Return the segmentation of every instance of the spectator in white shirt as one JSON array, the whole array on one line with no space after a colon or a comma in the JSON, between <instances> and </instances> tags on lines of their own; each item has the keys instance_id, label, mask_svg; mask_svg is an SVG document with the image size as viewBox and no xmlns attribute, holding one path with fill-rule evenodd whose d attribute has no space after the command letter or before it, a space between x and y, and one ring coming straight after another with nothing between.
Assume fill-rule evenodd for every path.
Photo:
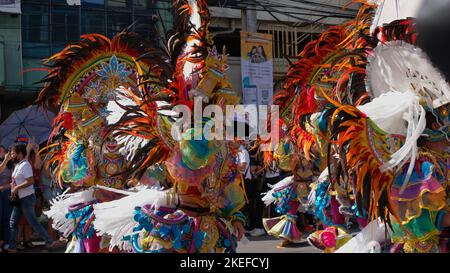
<instances>
[{"instance_id":1,"label":"spectator in white shirt","mask_svg":"<svg viewBox=\"0 0 450 273\"><path fill-rule=\"evenodd\" d=\"M253 176L251 170L252 161L249 153L247 149L244 145L244 141L238 141L236 145L240 145L238 152L237 161L239 168L240 172L243 174L245 187L248 199L248 203L244 209L244 213L247 217L247 232L252 236L259 236L265 234L262 224L262 217L263 205L261 201L261 188L258 183L258 176Z\"/></svg>"},{"instance_id":2,"label":"spectator in white shirt","mask_svg":"<svg viewBox=\"0 0 450 273\"><path fill-rule=\"evenodd\" d=\"M58 246L51 239L49 235L45 229L38 221L35 214L35 207L36 199L34 187L33 168L26 158L27 152L26 145L19 143L13 146L11 152L11 158L17 162L12 174L11 196L18 199L18 204L13 209L10 220L10 224L11 238L10 237L8 252L16 252L18 232L18 223L21 216L24 215L27 221L34 230L39 234L41 238L45 240L47 248L52 249Z\"/></svg>"},{"instance_id":3,"label":"spectator in white shirt","mask_svg":"<svg viewBox=\"0 0 450 273\"><path fill-rule=\"evenodd\" d=\"M239 148L238 155L238 167L240 171L243 175L245 180L251 180L252 178L252 176L250 170L250 156L248 150L241 144Z\"/></svg>"}]
</instances>

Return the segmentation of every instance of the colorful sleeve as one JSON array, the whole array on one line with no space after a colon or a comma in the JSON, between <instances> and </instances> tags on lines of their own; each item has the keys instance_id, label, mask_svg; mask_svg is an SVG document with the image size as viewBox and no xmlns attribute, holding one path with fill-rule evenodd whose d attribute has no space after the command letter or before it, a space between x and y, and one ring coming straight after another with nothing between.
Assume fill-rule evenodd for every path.
<instances>
[{"instance_id":1,"label":"colorful sleeve","mask_svg":"<svg viewBox=\"0 0 450 273\"><path fill-rule=\"evenodd\" d=\"M224 217L231 221L235 221L236 220L241 221L245 224L245 216L239 211L244 207L246 202L245 197L244 191L242 187L240 182L241 178L237 177L234 181L225 187L224 192L224 207L220 209L220 214Z\"/></svg>"},{"instance_id":2,"label":"colorful sleeve","mask_svg":"<svg viewBox=\"0 0 450 273\"><path fill-rule=\"evenodd\" d=\"M228 220L231 222L238 221L242 222L243 225L245 225L247 220L245 215L240 211L239 211L237 212L236 212L232 215L228 217Z\"/></svg>"},{"instance_id":3,"label":"colorful sleeve","mask_svg":"<svg viewBox=\"0 0 450 273\"><path fill-rule=\"evenodd\" d=\"M443 220L446 215L449 212L445 209L443 209L439 211L436 218L436 228L440 231L441 231L445 228L442 225Z\"/></svg>"}]
</instances>

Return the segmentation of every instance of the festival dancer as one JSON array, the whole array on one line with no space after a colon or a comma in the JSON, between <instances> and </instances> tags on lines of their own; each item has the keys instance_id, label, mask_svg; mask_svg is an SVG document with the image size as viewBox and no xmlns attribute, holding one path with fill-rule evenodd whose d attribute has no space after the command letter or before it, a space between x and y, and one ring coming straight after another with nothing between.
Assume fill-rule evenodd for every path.
<instances>
[{"instance_id":1,"label":"festival dancer","mask_svg":"<svg viewBox=\"0 0 450 273\"><path fill-rule=\"evenodd\" d=\"M292 64L284 88L274 99L274 103L280 106L283 120L290 126L293 141L307 159L312 159L311 147L316 147L330 168L330 158L338 158L335 171L329 174L328 178L334 189L348 189L337 194L340 212L348 211L350 193L354 194L358 216L366 216L370 220L380 220L393 226L392 240L400 245L404 252L424 252L437 250L438 235L446 222L444 186L447 181L439 183L442 173L439 169L436 156L424 155L424 146L417 141L427 127L433 136L438 130L425 120L426 113L431 111L436 118L436 110L447 107L449 96L448 84L415 44L417 37L413 19L398 20L382 26L377 26L379 15L371 22L377 6L363 5L356 19L326 31L316 40L307 45L297 61ZM448 125L444 119L437 127L445 129ZM328 247L333 251L337 245Z\"/></svg>"},{"instance_id":2,"label":"festival dancer","mask_svg":"<svg viewBox=\"0 0 450 273\"><path fill-rule=\"evenodd\" d=\"M283 239L278 248L286 247L293 243L299 243L302 239L302 233L297 226L297 222L305 219L299 219L298 213L306 213L308 210L308 204L309 186L313 179L312 166L310 162L305 159L301 159L297 154L293 154L290 158L290 165L293 175L284 179L273 186L273 189L266 193L265 197L262 198L266 205L276 202L276 212L282 216L271 218L267 218L263 219L264 227L269 234L277 238Z\"/></svg>"},{"instance_id":3,"label":"festival dancer","mask_svg":"<svg viewBox=\"0 0 450 273\"><path fill-rule=\"evenodd\" d=\"M344 103L355 103L362 104L367 102L367 92L364 88L364 69L371 44L364 37L368 35L374 9L373 5L363 5L355 19L338 26L332 27L320 35L318 39L307 44L297 60L291 64L282 90L275 95L273 102L280 107L280 116L289 131L290 139L303 158L310 161L313 167L314 177L318 177L327 167L329 159L334 156L339 156L331 145L327 125L327 121L330 114L330 103L326 98L330 97ZM327 224L332 225L332 215L336 224L345 225L345 218L338 209L349 212L349 191L341 191L339 198L332 197L333 201L333 210L327 215L328 219L322 218ZM348 182L348 176L345 176L341 166L338 166L341 172L333 172L328 179L334 189L351 188L343 186ZM330 184L322 183L320 188L319 199L325 202L321 204L322 208L316 206L316 213L323 210L330 205L331 199L329 188ZM313 188L312 194L316 193L317 188ZM349 238L344 230L344 238Z\"/></svg>"},{"instance_id":4,"label":"festival dancer","mask_svg":"<svg viewBox=\"0 0 450 273\"><path fill-rule=\"evenodd\" d=\"M63 109L56 120L54 134L63 140L51 145L54 150L52 162L53 172L60 184L70 183L88 190L61 196L54 201L47 215L54 220L54 227L68 235L74 234L74 252L121 251L144 252L200 252L235 251L237 239L242 238L244 218L240 210L245 202L240 178L225 141L206 140L203 133L205 126L216 132L221 129L206 121L198 128L185 130L183 126L181 140L175 139L171 129L177 119L166 112L176 105L183 105L192 110L196 97L203 101L223 106L236 104L240 99L232 90L226 75L226 53L220 56L210 42L208 31L209 12L205 1L174 1L174 6L179 12L178 23L166 47L162 49L160 41L148 41L129 31L122 32L111 41L100 35L86 35L81 43L71 46L52 58L55 68L45 80L51 83L42 91L38 103L54 102ZM161 177L161 173L166 179L158 181L151 179L139 184L147 186L133 188L128 191L120 190L128 178L131 185L143 177ZM127 164L116 153L128 153ZM98 157L107 160L97 164ZM96 156L99 151L104 153L102 157ZM200 139L190 139L194 135Z\"/></svg>"},{"instance_id":5,"label":"festival dancer","mask_svg":"<svg viewBox=\"0 0 450 273\"><path fill-rule=\"evenodd\" d=\"M202 109L210 103L222 106L221 110L226 111L225 105L232 105L238 103L239 97L233 92L226 76L226 54L219 55L216 50L210 43L208 31L209 13L205 0L190 1L174 1L175 6L180 12L175 36L168 48L181 50L169 53L166 58L173 61L165 64L164 71L174 71L174 74L166 75L156 84L151 69L146 76L149 80L144 85L150 99L135 97L137 107L123 107L126 111L123 117L111 128L112 136L120 137L133 135L144 139L149 142L131 158L131 168L127 171L138 181L144 172L156 164L162 164L166 174L167 183L163 186L130 191L121 199L94 205L94 227L100 234L111 237L110 246L111 250L116 247L122 251L149 253L235 252L238 240L242 239L245 220L241 211L245 203L245 196L243 190L243 179L234 160L228 141L214 139L208 140L203 131L218 133L222 128L207 117L201 121L200 127L181 129L181 138L176 139L171 131L175 117L170 119L167 115L159 114L155 111L158 107L155 101L165 100L169 110L176 105L183 105L192 110L194 106ZM160 58L151 53L147 58ZM192 125L193 121L188 117L187 123Z\"/></svg>"},{"instance_id":6,"label":"festival dancer","mask_svg":"<svg viewBox=\"0 0 450 273\"><path fill-rule=\"evenodd\" d=\"M46 85L39 95L37 104L59 111L53 125L54 129L49 139L47 169L51 170L53 178L61 188L67 189L65 193L53 200L51 209L45 213L53 220L53 227L61 232L66 237L73 237L68 247L67 252L96 252L108 250L107 239L99 237L93 228L93 204L100 202L113 200L124 195L101 190L95 186L99 185L124 190L128 177L123 174L128 167L125 156L134 151L125 145L119 145L116 140L107 135L107 126L121 118L120 103L130 103L130 101L122 101L120 95L120 88L129 88L137 96L143 96L139 88L140 74L157 64L146 60L135 61L140 56L154 49L154 44L135 33L129 28L110 39L98 34L83 35L80 42L69 45L61 52L49 58L46 62L50 67L50 72L43 81Z\"/></svg>"},{"instance_id":7,"label":"festival dancer","mask_svg":"<svg viewBox=\"0 0 450 273\"><path fill-rule=\"evenodd\" d=\"M377 38L377 43L367 67L368 91L372 98L370 103L356 107L334 103L337 107L331 123L331 133L336 135L337 146L341 152L345 151L347 155L346 167L355 178L357 201L368 213L371 220L380 217L384 222L392 223L391 239L394 244L390 251L415 252L439 252L439 235L448 223L446 194L445 189L446 178L437 158L428 151L434 135L447 135L444 128L448 128L448 121L440 119L436 113L448 108L450 89L448 84L422 51L415 44L416 38L422 34L416 32L413 19L395 21L385 26L376 28L373 35ZM428 137L421 137L426 130L430 133ZM440 124L436 128L434 120Z\"/></svg>"}]
</instances>

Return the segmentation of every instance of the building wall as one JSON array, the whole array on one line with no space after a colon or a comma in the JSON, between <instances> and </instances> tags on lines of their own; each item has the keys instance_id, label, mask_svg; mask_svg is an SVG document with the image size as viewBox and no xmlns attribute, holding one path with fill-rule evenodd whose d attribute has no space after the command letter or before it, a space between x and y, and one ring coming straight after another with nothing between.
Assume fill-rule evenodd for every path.
<instances>
[{"instance_id":1,"label":"building wall","mask_svg":"<svg viewBox=\"0 0 450 273\"><path fill-rule=\"evenodd\" d=\"M172 20L170 10L169 0L161 0L157 1L149 0L81 0L81 6L69 6L65 0L22 0L22 33L24 50L23 55L24 70L40 68L41 60L59 52L69 43L79 41L80 35L88 33L96 33L104 35L110 38L134 22L149 23L159 10L166 25L171 28ZM32 72L24 75L23 90L34 91L41 89L41 85L33 84L44 76L46 72ZM148 32L143 32L144 35L152 35Z\"/></svg>"},{"instance_id":2,"label":"building wall","mask_svg":"<svg viewBox=\"0 0 450 273\"><path fill-rule=\"evenodd\" d=\"M294 56L298 55L307 43L330 26L342 23L348 19L342 18L325 18L319 21L320 17L314 16L301 15L305 20L317 21L317 23L308 25L296 25L303 22L297 19L278 13L275 14L278 20L272 15L264 11L256 11L256 19L257 32L273 34L274 78L274 92L280 90L285 75L289 67L286 57L294 60ZM240 57L240 32L242 29L242 12L239 7L233 8L227 7L224 1L218 1L210 0L211 21L210 26L213 34L215 43L220 50L224 45L230 56L228 59L230 67L228 73L229 78L236 92L242 97L242 87ZM318 7L296 1L286 0L276 0L277 4L281 5L293 5L300 8L315 9L319 9ZM350 2L347 0L317 0L313 1L336 7L343 7ZM360 4L353 4L348 6L348 10L344 12L346 16L350 17L358 8ZM293 8L281 10L288 12L300 12L300 10Z\"/></svg>"},{"instance_id":3,"label":"building wall","mask_svg":"<svg viewBox=\"0 0 450 273\"><path fill-rule=\"evenodd\" d=\"M111 37L116 33L136 20L152 17L159 11L167 28L171 28L173 23L171 11L171 0L81 0L81 6L69 6L66 0L22 0L22 15L0 14L0 120L16 107L32 102L43 85L34 84L45 76L46 72L38 70L42 68L42 60L58 52L68 43L78 41L80 34L89 33L99 33ZM236 91L241 94L240 44L239 32L242 28L241 23L241 10L214 6L214 0L209 1L212 18L210 25L213 33L220 32L215 38L219 49L224 45L228 48L230 67L228 73L231 81ZM302 43L306 43L313 35L321 32L329 25L340 23L344 19L326 19L315 25L298 27L292 31L305 33ZM257 18L258 31L267 33L271 31L274 25L280 24L267 12L257 11ZM280 82L287 70L288 62L280 58L274 60L274 80ZM336 6L344 6L349 0L319 0L322 2ZM291 17L278 14L278 19L290 24L299 21ZM278 0L280 4L301 4L290 0ZM305 18L313 20L318 18L311 16ZM301 44L294 50L301 51ZM275 37L274 42L279 42Z\"/></svg>"},{"instance_id":4,"label":"building wall","mask_svg":"<svg viewBox=\"0 0 450 273\"><path fill-rule=\"evenodd\" d=\"M138 20L142 23L149 23L159 12L166 28L171 28L173 24L170 0L81 0L81 6L69 5L67 0L21 0L22 15L15 15L0 13L0 122L13 111L30 104L35 100L43 84L35 84L46 75L42 61L63 49L67 44L79 41L80 35L88 33L97 33L102 34L110 38L122 30ZM149 36L154 35L142 28L141 34Z\"/></svg>"},{"instance_id":5,"label":"building wall","mask_svg":"<svg viewBox=\"0 0 450 273\"><path fill-rule=\"evenodd\" d=\"M286 23L299 23L303 22L298 18L311 21L318 21L322 24L329 25L333 25L340 24L344 19L337 17L320 18L322 16L310 15L305 14L320 14L320 12L338 12L344 14L351 15L360 5L356 3L351 3L347 0L318 0L301 2L292 0L268 0L260 2L267 5L272 14L264 10L264 8L256 4L252 7L252 2L246 3L249 8L257 9L257 21L277 21L277 19ZM236 7L230 8L226 1L216 0L210 0L210 8L212 17L227 19L241 19L241 14L240 7ZM325 4L324 8L310 3ZM270 7L270 4L276 4L277 7ZM292 13L289 15L284 15L287 13ZM342 7L346 7L346 9L342 9Z\"/></svg>"},{"instance_id":6,"label":"building wall","mask_svg":"<svg viewBox=\"0 0 450 273\"><path fill-rule=\"evenodd\" d=\"M17 96L12 96L13 92L20 89L22 85L22 73L21 75L22 67L21 63L22 61L22 46L20 41L21 37L20 26L20 16L4 13L0 13L0 122L13 111L17 109L15 105L21 105L20 100Z\"/></svg>"},{"instance_id":7,"label":"building wall","mask_svg":"<svg viewBox=\"0 0 450 273\"><path fill-rule=\"evenodd\" d=\"M229 57L228 60L229 67L227 75L232 85L234 90L241 96L241 100L243 98L242 95L241 65L241 61L240 57Z\"/></svg>"},{"instance_id":8,"label":"building wall","mask_svg":"<svg viewBox=\"0 0 450 273\"><path fill-rule=\"evenodd\" d=\"M20 21L20 17L17 15L8 14L4 13L0 13L0 84L3 88L0 92L15 89L22 85L21 68L21 48Z\"/></svg>"}]
</instances>

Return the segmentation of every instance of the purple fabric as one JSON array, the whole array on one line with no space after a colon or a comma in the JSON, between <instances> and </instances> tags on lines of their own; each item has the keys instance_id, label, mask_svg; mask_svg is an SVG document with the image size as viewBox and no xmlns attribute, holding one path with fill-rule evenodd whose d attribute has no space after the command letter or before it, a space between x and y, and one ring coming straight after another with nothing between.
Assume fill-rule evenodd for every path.
<instances>
[{"instance_id":1,"label":"purple fabric","mask_svg":"<svg viewBox=\"0 0 450 273\"><path fill-rule=\"evenodd\" d=\"M363 218L357 217L356 219L359 225L360 230L361 229L365 228L368 224L368 220Z\"/></svg>"},{"instance_id":2,"label":"purple fabric","mask_svg":"<svg viewBox=\"0 0 450 273\"><path fill-rule=\"evenodd\" d=\"M448 253L448 251L447 240L440 240L440 253Z\"/></svg>"},{"instance_id":3,"label":"purple fabric","mask_svg":"<svg viewBox=\"0 0 450 273\"><path fill-rule=\"evenodd\" d=\"M416 199L424 190L428 190L429 191L434 192L442 188L441 184L433 177L430 177L430 179L426 180L421 183L416 183L408 186L402 194L400 194L400 188L396 187L392 187L391 194L391 196L395 198L412 199Z\"/></svg>"},{"instance_id":4,"label":"purple fabric","mask_svg":"<svg viewBox=\"0 0 450 273\"><path fill-rule=\"evenodd\" d=\"M100 247L101 237L97 236L97 234L93 234L95 235L91 238L87 239L83 239L83 244L86 253L97 253L100 251Z\"/></svg>"},{"instance_id":5,"label":"purple fabric","mask_svg":"<svg viewBox=\"0 0 450 273\"><path fill-rule=\"evenodd\" d=\"M296 214L298 209L300 205L300 203L297 199L293 199L287 204L291 207L290 208L288 212L288 214L296 215L294 214Z\"/></svg>"},{"instance_id":6,"label":"purple fabric","mask_svg":"<svg viewBox=\"0 0 450 273\"><path fill-rule=\"evenodd\" d=\"M339 211L340 203L337 201L335 196L332 196L330 201L332 214L332 221L334 225L345 225L345 216L340 213Z\"/></svg>"},{"instance_id":7,"label":"purple fabric","mask_svg":"<svg viewBox=\"0 0 450 273\"><path fill-rule=\"evenodd\" d=\"M85 202L74 204L69 207L69 211L74 211L82 209L90 205L95 203L95 201L91 201L89 202Z\"/></svg>"},{"instance_id":8,"label":"purple fabric","mask_svg":"<svg viewBox=\"0 0 450 273\"><path fill-rule=\"evenodd\" d=\"M283 238L288 240L292 242L300 242L302 239L302 234L300 230L298 230L295 220L290 216L289 215L287 219L281 216L279 217L267 219L264 219L265 225L267 229L266 230L269 234L274 236ZM273 232L272 229L275 225L279 224L280 222L283 224L281 232L278 235L277 231Z\"/></svg>"},{"instance_id":9,"label":"purple fabric","mask_svg":"<svg viewBox=\"0 0 450 273\"><path fill-rule=\"evenodd\" d=\"M173 224L178 224L183 221L184 221L189 217L185 214L180 214L177 218L171 219L167 219L161 216L157 215L155 210L150 206L152 205L145 205L143 208L144 213L146 214L153 219L159 222L166 224L170 224L175 225ZM160 207L157 211L169 214L176 212L173 209L164 207Z\"/></svg>"}]
</instances>

